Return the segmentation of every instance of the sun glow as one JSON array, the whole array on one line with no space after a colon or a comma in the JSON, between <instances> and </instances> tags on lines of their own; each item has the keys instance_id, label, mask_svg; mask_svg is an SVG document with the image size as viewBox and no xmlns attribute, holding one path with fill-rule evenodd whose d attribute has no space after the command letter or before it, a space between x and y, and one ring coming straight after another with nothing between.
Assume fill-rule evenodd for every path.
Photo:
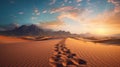
<instances>
[{"instance_id":1,"label":"sun glow","mask_svg":"<svg viewBox=\"0 0 120 67\"><path fill-rule=\"evenodd\" d=\"M100 35L108 35L109 34L109 30L105 28L96 28L95 30L95 34Z\"/></svg>"}]
</instances>

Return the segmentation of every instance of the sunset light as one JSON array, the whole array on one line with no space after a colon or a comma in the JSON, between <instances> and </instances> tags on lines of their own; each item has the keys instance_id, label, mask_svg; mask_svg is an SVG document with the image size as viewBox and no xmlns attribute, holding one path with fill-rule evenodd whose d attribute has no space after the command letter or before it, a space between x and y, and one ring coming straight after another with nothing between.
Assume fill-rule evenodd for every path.
<instances>
[{"instance_id":1,"label":"sunset light","mask_svg":"<svg viewBox=\"0 0 120 67\"><path fill-rule=\"evenodd\" d=\"M0 67L120 67L120 0L0 0Z\"/></svg>"}]
</instances>

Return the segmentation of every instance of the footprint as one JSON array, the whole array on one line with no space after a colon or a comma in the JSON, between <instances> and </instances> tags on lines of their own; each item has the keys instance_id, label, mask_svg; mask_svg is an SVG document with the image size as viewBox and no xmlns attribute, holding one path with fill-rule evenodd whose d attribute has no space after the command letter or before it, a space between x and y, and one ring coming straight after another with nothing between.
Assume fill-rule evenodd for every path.
<instances>
[{"instance_id":1,"label":"footprint","mask_svg":"<svg viewBox=\"0 0 120 67\"><path fill-rule=\"evenodd\" d=\"M51 63L49 64L53 67L64 67L62 63Z\"/></svg>"},{"instance_id":2,"label":"footprint","mask_svg":"<svg viewBox=\"0 0 120 67\"><path fill-rule=\"evenodd\" d=\"M55 49L54 50L53 55L49 60L51 66L54 67L78 67L82 65L86 65L88 63L86 61L81 59L77 58L77 55L75 53L71 53L70 49L67 48L64 43L66 41L64 40L55 45Z\"/></svg>"},{"instance_id":3,"label":"footprint","mask_svg":"<svg viewBox=\"0 0 120 67\"><path fill-rule=\"evenodd\" d=\"M76 65L86 65L88 63L84 60L76 58L72 58L71 61Z\"/></svg>"}]
</instances>

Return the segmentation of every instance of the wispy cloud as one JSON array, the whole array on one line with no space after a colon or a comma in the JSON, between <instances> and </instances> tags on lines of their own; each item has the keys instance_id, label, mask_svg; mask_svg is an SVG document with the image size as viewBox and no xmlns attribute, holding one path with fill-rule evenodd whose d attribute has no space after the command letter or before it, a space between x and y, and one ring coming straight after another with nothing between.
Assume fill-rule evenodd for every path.
<instances>
[{"instance_id":1,"label":"wispy cloud","mask_svg":"<svg viewBox=\"0 0 120 67\"><path fill-rule=\"evenodd\" d=\"M52 1L48 4L51 5L52 5L56 3L56 0L50 0Z\"/></svg>"},{"instance_id":2,"label":"wispy cloud","mask_svg":"<svg viewBox=\"0 0 120 67\"><path fill-rule=\"evenodd\" d=\"M54 21L44 22L37 23L39 24L36 24L43 28L47 29L51 29L56 30L60 29L60 26L61 28L64 24L65 23L58 20Z\"/></svg>"},{"instance_id":3,"label":"wispy cloud","mask_svg":"<svg viewBox=\"0 0 120 67\"><path fill-rule=\"evenodd\" d=\"M75 8L71 6L63 6L65 7L53 8L51 11L52 13L63 12L74 10Z\"/></svg>"},{"instance_id":4,"label":"wispy cloud","mask_svg":"<svg viewBox=\"0 0 120 67\"><path fill-rule=\"evenodd\" d=\"M77 22L79 22L85 19L88 19L86 17L92 12L90 10L81 8L81 9L76 8L72 8L72 9L61 13L58 17L59 20L63 21L64 18L68 18L73 20Z\"/></svg>"},{"instance_id":5,"label":"wispy cloud","mask_svg":"<svg viewBox=\"0 0 120 67\"><path fill-rule=\"evenodd\" d=\"M79 8L79 9L69 6L65 7L56 8L51 11L55 12L53 13L60 12L60 15L56 18L60 19L58 20L61 21L65 23L66 23L65 19L67 18L68 19L73 20L73 23L77 23L76 22L81 23L77 25L82 26L77 28L82 28L84 33L86 29L86 32L90 31L89 32L91 31L89 30L94 30L90 32L93 32L93 34L96 30L97 32L97 29L101 29L102 28L106 30L106 34L113 34L113 32L116 33L120 33L120 31L118 30L120 26L119 22L120 20L119 21L120 13L118 12L108 11L101 13L100 13L97 15L93 17L91 17L91 15L93 11L93 10L85 8ZM73 26L72 29L75 30L76 28L77 27L73 28L75 26L73 25L71 26ZM67 21L70 22L69 20ZM95 27L96 29L94 29Z\"/></svg>"},{"instance_id":6,"label":"wispy cloud","mask_svg":"<svg viewBox=\"0 0 120 67\"><path fill-rule=\"evenodd\" d=\"M32 15L31 20L36 20L38 18L33 16Z\"/></svg>"},{"instance_id":7,"label":"wispy cloud","mask_svg":"<svg viewBox=\"0 0 120 67\"><path fill-rule=\"evenodd\" d=\"M40 15L40 12L37 7L36 9L35 7L34 12L35 15Z\"/></svg>"},{"instance_id":8,"label":"wispy cloud","mask_svg":"<svg viewBox=\"0 0 120 67\"><path fill-rule=\"evenodd\" d=\"M47 10L43 10L42 14L43 13L47 13Z\"/></svg>"},{"instance_id":9,"label":"wispy cloud","mask_svg":"<svg viewBox=\"0 0 120 67\"><path fill-rule=\"evenodd\" d=\"M82 1L83 0L76 0L77 3L78 1L78 3Z\"/></svg>"},{"instance_id":10,"label":"wispy cloud","mask_svg":"<svg viewBox=\"0 0 120 67\"><path fill-rule=\"evenodd\" d=\"M65 3L69 1L68 0L64 0Z\"/></svg>"},{"instance_id":11,"label":"wispy cloud","mask_svg":"<svg viewBox=\"0 0 120 67\"><path fill-rule=\"evenodd\" d=\"M73 1L68 1L69 4L73 3L71 2Z\"/></svg>"},{"instance_id":12,"label":"wispy cloud","mask_svg":"<svg viewBox=\"0 0 120 67\"><path fill-rule=\"evenodd\" d=\"M23 14L25 13L23 12L18 12L18 14L22 15Z\"/></svg>"},{"instance_id":13,"label":"wispy cloud","mask_svg":"<svg viewBox=\"0 0 120 67\"><path fill-rule=\"evenodd\" d=\"M108 0L108 2L112 3L116 6L115 7L114 11L116 12L120 12L120 0Z\"/></svg>"}]
</instances>

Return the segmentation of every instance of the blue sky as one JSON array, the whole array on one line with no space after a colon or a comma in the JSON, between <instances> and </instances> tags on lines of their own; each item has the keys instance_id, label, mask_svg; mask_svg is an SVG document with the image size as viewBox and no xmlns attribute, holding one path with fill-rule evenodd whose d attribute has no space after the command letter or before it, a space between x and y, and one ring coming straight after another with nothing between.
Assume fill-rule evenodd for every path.
<instances>
[{"instance_id":1,"label":"blue sky","mask_svg":"<svg viewBox=\"0 0 120 67\"><path fill-rule=\"evenodd\" d=\"M83 0L80 2L76 2L76 0L69 0L66 2L63 0L56 0L55 1L55 3L50 5L51 2L55 0L30 0L29 1L27 0L1 0L0 5L0 10L1 8L0 12L1 16L0 14L0 25L4 25L12 23L25 24L38 23L36 22L50 21L57 20L57 18L56 18L59 14L60 13L50 14L51 9L56 8L62 7L62 4L64 4L64 6L73 6L79 8L86 8L91 7L92 10L96 10L95 11L93 15L95 14L95 15L100 13L104 11L109 8L113 7L112 4L108 3L107 0L90 0L91 5L90 6L87 2L87 0ZM34 16L36 15L33 15L35 9L39 10L40 14L41 15ZM31 17L35 17L38 19L31 20ZM77 6L77 4L80 4L80 6ZM43 12L43 11L48 11L44 13ZM72 3L69 3L70 2Z\"/></svg>"}]
</instances>

